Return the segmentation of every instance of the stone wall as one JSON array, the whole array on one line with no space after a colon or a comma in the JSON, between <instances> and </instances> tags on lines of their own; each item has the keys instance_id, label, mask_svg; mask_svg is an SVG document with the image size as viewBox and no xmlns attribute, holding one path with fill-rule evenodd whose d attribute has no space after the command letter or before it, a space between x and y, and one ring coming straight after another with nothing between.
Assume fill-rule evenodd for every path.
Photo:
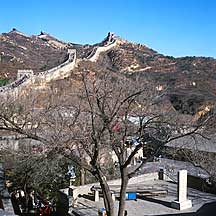
<instances>
[{"instance_id":1,"label":"stone wall","mask_svg":"<svg viewBox=\"0 0 216 216\"><path fill-rule=\"evenodd\" d=\"M7 93L14 90L15 89L27 81L29 78L27 75L24 75L22 76L18 79L11 83L5 86L1 87L0 88L0 93Z\"/></svg>"},{"instance_id":2,"label":"stone wall","mask_svg":"<svg viewBox=\"0 0 216 216\"><path fill-rule=\"evenodd\" d=\"M40 146L41 144L40 142L35 140L24 138L21 137L23 136L13 135L6 135L4 136L0 136L0 150L5 149L13 151L16 151L20 149L31 150L32 150L32 146Z\"/></svg>"},{"instance_id":3,"label":"stone wall","mask_svg":"<svg viewBox=\"0 0 216 216\"><path fill-rule=\"evenodd\" d=\"M138 184L144 181L158 180L158 172L152 172L154 173L149 173L137 176L134 177L129 180L129 185L132 184ZM96 186L100 186L100 185L97 181L97 183L88 184L79 186L72 186L72 188L76 188L78 190L78 194L83 195L83 194L87 194L91 192L91 187ZM117 179L108 181L109 186L114 185L120 185L121 183L121 179ZM61 189L61 192L68 194L68 188L64 188L66 189Z\"/></svg>"},{"instance_id":4,"label":"stone wall","mask_svg":"<svg viewBox=\"0 0 216 216\"><path fill-rule=\"evenodd\" d=\"M76 50L74 49L69 49L68 52L68 60L58 66L48 70L41 72L37 75L33 75L33 71L27 70L18 71L18 79L12 83L8 85L1 87L0 88L0 94L4 96L7 95L11 95L16 97L19 92L19 90L22 90L22 87L28 86L35 83L45 83L62 78L67 77L71 74L71 70L73 70L75 66L76 62ZM114 37L112 32L108 34L107 44L103 45L104 46L95 47L92 52L87 58L87 60L94 62L97 60L101 52L105 52L117 45L117 41ZM29 73L24 73L22 72L26 71Z\"/></svg>"},{"instance_id":5,"label":"stone wall","mask_svg":"<svg viewBox=\"0 0 216 216\"><path fill-rule=\"evenodd\" d=\"M60 65L56 67L46 71L42 72L37 76L33 77L35 83L36 80L40 82L50 82L50 81L59 79L67 77L70 75L72 70L74 69L76 61L76 50L72 50L69 55L69 57L67 61Z\"/></svg>"},{"instance_id":6,"label":"stone wall","mask_svg":"<svg viewBox=\"0 0 216 216\"><path fill-rule=\"evenodd\" d=\"M0 150L6 148L14 151L18 150L19 142L16 138L16 136L1 136L0 139Z\"/></svg>"},{"instance_id":7,"label":"stone wall","mask_svg":"<svg viewBox=\"0 0 216 216\"><path fill-rule=\"evenodd\" d=\"M116 40L114 41L110 44L104 46L98 47L95 49L97 50L93 50L94 54L95 55L90 54L89 57L87 57L88 60L94 62L96 62L101 52L105 52L112 48L116 46L117 42Z\"/></svg>"},{"instance_id":8,"label":"stone wall","mask_svg":"<svg viewBox=\"0 0 216 216\"><path fill-rule=\"evenodd\" d=\"M8 94L11 95L15 96L19 93L18 92L22 87L27 86L36 82L49 82L52 80L54 80L66 77L70 75L72 69L73 70L74 69L76 61L76 50L70 50L69 48L68 52L69 56L68 55L68 60L58 66L48 70L41 72L37 75L33 75L33 71L32 70L32 75L30 76L26 74L22 75L20 78L13 82L5 86L1 87L0 88L0 93Z\"/></svg>"}]
</instances>

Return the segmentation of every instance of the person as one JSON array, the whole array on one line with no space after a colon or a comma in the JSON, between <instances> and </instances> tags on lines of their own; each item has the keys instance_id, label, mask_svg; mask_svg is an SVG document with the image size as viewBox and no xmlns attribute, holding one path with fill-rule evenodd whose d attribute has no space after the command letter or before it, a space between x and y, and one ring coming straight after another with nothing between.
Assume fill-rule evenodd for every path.
<instances>
[{"instance_id":1,"label":"person","mask_svg":"<svg viewBox=\"0 0 216 216\"><path fill-rule=\"evenodd\" d=\"M16 196L17 193L15 192L14 191L11 195L11 200L14 211L14 212L16 215L20 215L21 213L19 206L18 200ZM1 207L1 198L0 200L0 209Z\"/></svg>"},{"instance_id":2,"label":"person","mask_svg":"<svg viewBox=\"0 0 216 216\"><path fill-rule=\"evenodd\" d=\"M50 216L51 214L51 206L49 202L47 200L45 203L45 206L43 210L43 215L46 216Z\"/></svg>"},{"instance_id":3,"label":"person","mask_svg":"<svg viewBox=\"0 0 216 216\"><path fill-rule=\"evenodd\" d=\"M24 212L26 211L26 206L27 208L26 203L26 197L24 196L22 196L19 198L21 206L21 211Z\"/></svg>"},{"instance_id":4,"label":"person","mask_svg":"<svg viewBox=\"0 0 216 216\"><path fill-rule=\"evenodd\" d=\"M44 208L40 207L36 210L38 210L38 216L43 216L43 209Z\"/></svg>"},{"instance_id":5,"label":"person","mask_svg":"<svg viewBox=\"0 0 216 216\"><path fill-rule=\"evenodd\" d=\"M32 198L28 193L27 198L27 205L28 211L32 210L33 208L33 199Z\"/></svg>"}]
</instances>

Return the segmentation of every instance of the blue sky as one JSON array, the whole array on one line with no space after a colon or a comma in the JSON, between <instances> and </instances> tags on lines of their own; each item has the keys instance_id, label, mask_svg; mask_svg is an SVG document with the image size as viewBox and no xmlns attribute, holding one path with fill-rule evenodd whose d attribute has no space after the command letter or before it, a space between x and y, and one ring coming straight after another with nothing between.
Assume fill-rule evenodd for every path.
<instances>
[{"instance_id":1,"label":"blue sky","mask_svg":"<svg viewBox=\"0 0 216 216\"><path fill-rule=\"evenodd\" d=\"M0 3L0 33L7 32L14 27L23 32L29 34L39 34L41 30L49 33L63 40L71 42L84 44L88 43L90 44L100 42L109 31L114 31L116 34L129 41L145 44L163 54L175 56L210 56L216 58L216 0L77 0L12 0L4 1Z\"/></svg>"}]
</instances>

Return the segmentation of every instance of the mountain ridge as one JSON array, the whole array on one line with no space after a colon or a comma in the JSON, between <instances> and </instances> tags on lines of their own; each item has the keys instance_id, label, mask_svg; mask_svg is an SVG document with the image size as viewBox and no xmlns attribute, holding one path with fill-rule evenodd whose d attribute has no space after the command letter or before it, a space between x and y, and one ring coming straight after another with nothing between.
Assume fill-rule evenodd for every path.
<instances>
[{"instance_id":1,"label":"mountain ridge","mask_svg":"<svg viewBox=\"0 0 216 216\"><path fill-rule=\"evenodd\" d=\"M211 103L216 94L216 60L211 57L187 57L175 58L171 56L166 56L142 44L129 42L117 36L118 41L117 46L101 54L94 65L100 69L108 69L124 75L132 79L140 77L151 82L160 90L168 88L168 95L170 100L175 108L187 113L194 114L202 105ZM57 66L67 60L67 49L75 49L77 54L78 64L87 64L87 68L92 67L92 63L86 63L85 59L104 42L91 45L87 44L84 45L64 42L42 31L39 35L28 36L15 29L7 33L2 33L0 36L0 79L15 79L16 75L18 69L31 69L35 72L43 71Z\"/></svg>"}]
</instances>

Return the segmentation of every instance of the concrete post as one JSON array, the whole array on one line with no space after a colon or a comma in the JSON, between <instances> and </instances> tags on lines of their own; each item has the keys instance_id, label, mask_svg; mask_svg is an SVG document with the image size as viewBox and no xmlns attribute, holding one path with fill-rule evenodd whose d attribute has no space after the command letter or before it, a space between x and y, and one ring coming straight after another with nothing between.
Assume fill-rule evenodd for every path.
<instances>
[{"instance_id":1,"label":"concrete post","mask_svg":"<svg viewBox=\"0 0 216 216\"><path fill-rule=\"evenodd\" d=\"M99 191L97 190L95 190L94 196L95 200L93 201L98 202L99 200Z\"/></svg>"},{"instance_id":2,"label":"concrete post","mask_svg":"<svg viewBox=\"0 0 216 216\"><path fill-rule=\"evenodd\" d=\"M112 200L115 201L115 193L112 193Z\"/></svg>"},{"instance_id":3,"label":"concrete post","mask_svg":"<svg viewBox=\"0 0 216 216\"><path fill-rule=\"evenodd\" d=\"M164 169L161 168L159 171L158 176L159 181L160 180L164 180Z\"/></svg>"},{"instance_id":4,"label":"concrete post","mask_svg":"<svg viewBox=\"0 0 216 216\"><path fill-rule=\"evenodd\" d=\"M85 172L84 168L81 168L80 171L80 184L83 185L85 184Z\"/></svg>"},{"instance_id":5,"label":"concrete post","mask_svg":"<svg viewBox=\"0 0 216 216\"><path fill-rule=\"evenodd\" d=\"M182 210L187 209L192 207L192 203L190 199L189 201L187 198L187 170L180 170L178 173L178 185L177 196L177 200L176 200L171 203L171 207L175 208L179 210Z\"/></svg>"},{"instance_id":6,"label":"concrete post","mask_svg":"<svg viewBox=\"0 0 216 216\"><path fill-rule=\"evenodd\" d=\"M73 198L73 205L72 205L75 209L78 205L78 188L73 188L73 196L72 194Z\"/></svg>"},{"instance_id":7,"label":"concrete post","mask_svg":"<svg viewBox=\"0 0 216 216\"><path fill-rule=\"evenodd\" d=\"M68 196L71 197L72 197L71 204L72 202L72 207L76 208L78 204L78 194L79 196L78 192L78 188L74 187L75 186L70 186L68 192Z\"/></svg>"}]
</instances>

